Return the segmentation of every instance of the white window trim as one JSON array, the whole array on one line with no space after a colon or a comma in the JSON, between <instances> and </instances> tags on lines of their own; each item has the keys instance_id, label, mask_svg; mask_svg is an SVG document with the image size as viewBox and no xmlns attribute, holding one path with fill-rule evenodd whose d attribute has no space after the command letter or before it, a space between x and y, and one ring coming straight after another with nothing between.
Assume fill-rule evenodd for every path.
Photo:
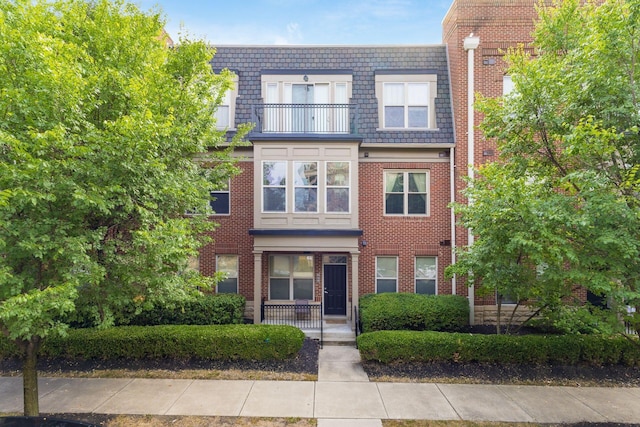
<instances>
[{"instance_id":1,"label":"white window trim","mask_svg":"<svg viewBox=\"0 0 640 427\"><path fill-rule=\"evenodd\" d=\"M399 131L403 132L410 131L429 131L438 130L436 121L435 100L437 93L437 74L376 74L375 79L375 90L378 103L378 126L377 131ZM406 83L427 83L429 86L429 101L427 106L428 110L428 127L424 128L404 127L385 128L384 123L385 116L384 111L385 104L383 95L385 83L405 83L406 88Z\"/></svg>"},{"instance_id":2,"label":"white window trim","mask_svg":"<svg viewBox=\"0 0 640 427\"><path fill-rule=\"evenodd\" d=\"M392 217L430 217L430 203L431 199L430 188L430 169L383 169L383 207L382 205L383 212L383 216ZM426 214L409 214L408 211L408 187L406 184L403 192L403 199L404 205L402 214L388 214L386 211L386 193L387 195L386 187L387 173L402 173L406 175L409 173L424 173L426 176ZM409 182L406 178L404 181Z\"/></svg>"},{"instance_id":3,"label":"white window trim","mask_svg":"<svg viewBox=\"0 0 640 427\"><path fill-rule=\"evenodd\" d=\"M399 256L388 256L382 255L380 256L376 256L375 263L375 291L377 295L379 293L378 288L378 280L381 279L386 280L395 279L395 293L399 292L398 291L399 281ZM394 278L378 278L378 262L380 258L394 258L396 261L396 270Z\"/></svg>"},{"instance_id":4,"label":"white window trim","mask_svg":"<svg viewBox=\"0 0 640 427\"><path fill-rule=\"evenodd\" d=\"M341 214L350 215L351 213L352 200L351 177L351 162L347 160L325 160L324 163L324 167L323 188L324 194L324 211L326 214L330 214L343 215ZM348 169L348 177L346 186L328 185L327 183L328 171L328 167L329 163L340 163L342 162L347 163ZM347 211L328 211L328 189L338 189L340 188L346 188L348 192L348 207Z\"/></svg>"},{"instance_id":5,"label":"white window trim","mask_svg":"<svg viewBox=\"0 0 640 427\"><path fill-rule=\"evenodd\" d=\"M228 122L228 127L221 127L216 123L217 130L235 131L236 129L235 119L236 101L238 97L238 87L239 79L238 74L232 73L232 77L233 83L232 87L228 90L223 99L221 106L228 106L228 115L229 113ZM224 102L228 102L228 104Z\"/></svg>"},{"instance_id":6,"label":"white window trim","mask_svg":"<svg viewBox=\"0 0 640 427\"><path fill-rule=\"evenodd\" d=\"M236 254L217 254L216 257L216 272L220 271L219 270L219 259L221 256L230 257L234 257L236 260L236 266L235 277L225 277L228 278L235 278L236 280L236 289L234 293L238 294L239 292L239 272L240 268L239 261L239 256ZM216 293L218 293L218 288L216 285Z\"/></svg>"},{"instance_id":7,"label":"white window trim","mask_svg":"<svg viewBox=\"0 0 640 427\"><path fill-rule=\"evenodd\" d=\"M261 206L260 206L262 214L284 214L290 212L289 207L289 197L290 189L289 191L290 180L289 161L285 160L264 160L261 162L260 175L260 187L261 191L260 194ZM264 197L265 193L265 188L282 188L283 186L279 185L277 186L264 184L264 163L284 163L286 172L284 190L285 188L285 199L284 204L285 208L284 211L277 211L265 210L265 201Z\"/></svg>"},{"instance_id":8,"label":"white window trim","mask_svg":"<svg viewBox=\"0 0 640 427\"><path fill-rule=\"evenodd\" d=\"M268 296L270 301L294 301L294 282L295 278L294 263L294 257L303 256L308 256L310 255L298 254L293 254L279 253L277 254L269 255L268 260ZM289 299L285 300L271 299L271 279L275 277L272 276L271 265L271 258L275 256L287 257L289 260L290 273L289 276ZM311 299L312 302L315 298L316 285L315 274L315 259L311 254L312 262L312 296L315 297ZM275 278L281 278L280 276Z\"/></svg>"},{"instance_id":9,"label":"white window trim","mask_svg":"<svg viewBox=\"0 0 640 427\"><path fill-rule=\"evenodd\" d=\"M270 159L261 161L260 176L260 212L267 215L274 214L315 215L351 215L353 202L352 181L352 160L303 160L299 159L291 160L274 160ZM264 188L281 188L284 186L265 186L264 181L264 163L285 163L285 168L286 172L284 189L285 189L285 211L265 211ZM300 186L296 185L294 176L296 167L300 163L317 163L317 179L318 183L315 187L307 186ZM295 192L296 188L316 188L317 192L316 211L296 211L295 206ZM329 163L337 163L344 162L348 164L349 175L347 186L328 186L326 181L327 177L327 168ZM327 202L328 188L348 188L349 196L348 210L344 212L338 211L329 211Z\"/></svg>"},{"instance_id":10,"label":"white window trim","mask_svg":"<svg viewBox=\"0 0 640 427\"><path fill-rule=\"evenodd\" d=\"M421 255L419 256L415 256L414 261L414 293L418 294L417 293L417 281L425 279L430 280L421 276L419 279L417 272L418 260L420 258L431 258L435 259L435 268L436 272L435 279L435 295L439 295L438 288L438 257L436 256Z\"/></svg>"},{"instance_id":11,"label":"white window trim","mask_svg":"<svg viewBox=\"0 0 640 427\"><path fill-rule=\"evenodd\" d=\"M226 190L223 189L219 190L214 190L210 191L210 194L213 198L213 193L227 193L228 195L228 213L219 213L213 212L209 215L212 216L230 216L231 214L231 184L229 179L227 182Z\"/></svg>"}]
</instances>

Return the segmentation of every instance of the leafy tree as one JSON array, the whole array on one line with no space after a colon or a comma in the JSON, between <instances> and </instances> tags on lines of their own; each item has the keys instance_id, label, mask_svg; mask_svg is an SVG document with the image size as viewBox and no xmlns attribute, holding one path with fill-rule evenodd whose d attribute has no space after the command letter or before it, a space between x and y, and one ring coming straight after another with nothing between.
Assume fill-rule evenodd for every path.
<instances>
[{"instance_id":1,"label":"leafy tree","mask_svg":"<svg viewBox=\"0 0 640 427\"><path fill-rule=\"evenodd\" d=\"M626 316L626 305L640 305L640 139L638 128L640 121L639 77L640 45L640 0L609 0L600 5L572 0L564 0L549 7L539 6L540 19L534 33L536 56L530 57L521 49L512 50L505 56L516 91L501 99L478 98L479 110L485 114L481 127L486 137L495 139L500 153L499 161L479 169L480 178L469 186L466 194L474 204L457 206L463 224L479 236L474 244L461 252L458 263L447 270L449 274L472 274L481 280L481 287L488 291L514 295L536 307L542 313L556 313L567 303L579 285L608 299L610 306L622 316Z\"/></svg>"},{"instance_id":2,"label":"leafy tree","mask_svg":"<svg viewBox=\"0 0 640 427\"><path fill-rule=\"evenodd\" d=\"M188 210L207 211L210 192L236 171L228 151L247 133L242 126L231 146L223 145L225 134L215 129L214 111L233 80L228 72L213 75L209 62L214 52L204 42L183 40L177 48L168 48L163 37L163 20L158 12L146 13L121 0L65 0L55 1L9 0L0 3L0 233L0 330L18 345L24 355L24 389L25 415L38 415L36 360L39 347L48 336L64 333L75 312L90 313L93 325L108 326L124 308L139 307L191 292L189 276L179 273L204 242L203 233L214 226L202 215L184 216Z\"/></svg>"}]
</instances>

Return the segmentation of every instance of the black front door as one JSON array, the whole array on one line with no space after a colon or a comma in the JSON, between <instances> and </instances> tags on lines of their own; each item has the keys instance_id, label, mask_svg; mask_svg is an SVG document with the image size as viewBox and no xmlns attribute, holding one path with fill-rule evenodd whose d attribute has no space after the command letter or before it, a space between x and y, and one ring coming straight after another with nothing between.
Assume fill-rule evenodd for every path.
<instances>
[{"instance_id":1,"label":"black front door","mask_svg":"<svg viewBox=\"0 0 640 427\"><path fill-rule=\"evenodd\" d=\"M346 315L347 296L346 287L347 278L346 275L346 265L340 265L326 264L324 267L324 303L325 307L324 312L325 315Z\"/></svg>"}]
</instances>

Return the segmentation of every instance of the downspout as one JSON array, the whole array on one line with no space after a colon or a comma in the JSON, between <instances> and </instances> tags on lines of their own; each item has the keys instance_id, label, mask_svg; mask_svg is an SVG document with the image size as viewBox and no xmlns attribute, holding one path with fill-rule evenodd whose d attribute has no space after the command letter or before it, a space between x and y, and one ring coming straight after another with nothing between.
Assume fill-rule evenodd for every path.
<instances>
[{"instance_id":1,"label":"downspout","mask_svg":"<svg viewBox=\"0 0 640 427\"><path fill-rule=\"evenodd\" d=\"M469 185L473 185L474 176L475 150L474 132L475 128L474 117L474 95L475 91L474 84L474 55L480 41L479 37L474 37L472 32L469 36L464 39L463 47L468 53L468 68L467 115L467 123L468 127L467 132L467 139L468 169ZM470 309L469 320L470 325L475 325L475 292L473 282L473 277L469 276L468 296ZM468 247L474 243L474 237L472 229L468 229ZM469 197L468 202L469 206L473 204L473 200Z\"/></svg>"},{"instance_id":2,"label":"downspout","mask_svg":"<svg viewBox=\"0 0 640 427\"><path fill-rule=\"evenodd\" d=\"M455 148L452 147L450 150L450 186L451 210L450 208L451 216L451 265L455 264L456 260L456 225L455 212L453 207L453 203L455 203ZM452 295L457 295L457 282L456 275L454 274L451 281L452 287Z\"/></svg>"}]
</instances>

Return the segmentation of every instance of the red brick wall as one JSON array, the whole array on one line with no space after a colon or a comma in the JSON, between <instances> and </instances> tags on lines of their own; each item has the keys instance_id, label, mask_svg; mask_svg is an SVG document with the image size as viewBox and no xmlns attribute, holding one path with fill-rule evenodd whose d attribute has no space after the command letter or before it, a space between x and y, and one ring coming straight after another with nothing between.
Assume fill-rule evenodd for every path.
<instances>
[{"instance_id":1,"label":"red brick wall","mask_svg":"<svg viewBox=\"0 0 640 427\"><path fill-rule=\"evenodd\" d=\"M253 226L253 206L254 202L253 185L253 162L239 162L241 173L230 181L230 194L231 214L227 216L212 216L211 220L220 225L210 235L215 240L201 249L200 258L200 270L205 275L211 275L215 272L216 262L216 255L239 255L239 293L245 296L248 300L253 300L254 262L253 251L253 237L249 235L249 231Z\"/></svg>"},{"instance_id":2,"label":"red brick wall","mask_svg":"<svg viewBox=\"0 0 640 427\"><path fill-rule=\"evenodd\" d=\"M451 246L441 246L440 242L450 239L450 212L447 208L450 198L449 187L449 163L421 163L389 162L359 164L360 204L360 226L364 233L361 240L366 240L367 245L361 248L361 254L359 260L359 289L361 295L375 292L375 266L376 256L390 255L398 257L398 291L403 292L414 292L414 260L416 256L438 256L438 294L451 294L451 280L444 280L444 268L451 263ZM429 171L430 179L430 215L426 217L401 217L384 215L384 169L424 169Z\"/></svg>"}]
</instances>

